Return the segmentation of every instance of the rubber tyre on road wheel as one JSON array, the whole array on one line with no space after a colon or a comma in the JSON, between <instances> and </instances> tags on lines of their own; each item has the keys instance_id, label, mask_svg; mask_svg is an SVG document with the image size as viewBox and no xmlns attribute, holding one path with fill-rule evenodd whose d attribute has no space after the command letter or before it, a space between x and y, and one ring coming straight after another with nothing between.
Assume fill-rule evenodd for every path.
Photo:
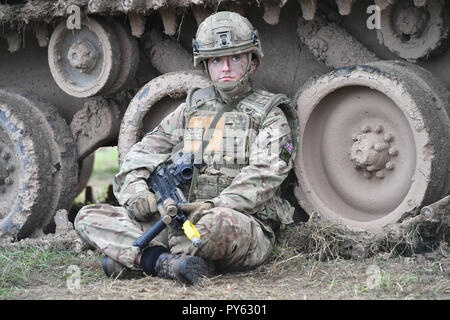
<instances>
[{"instance_id":1,"label":"rubber tyre on road wheel","mask_svg":"<svg viewBox=\"0 0 450 320\"><path fill-rule=\"evenodd\" d=\"M13 181L17 182L17 189L5 190L2 209L2 216L7 217L2 223L5 228L4 232L13 226L20 230L17 234L18 238L24 238L39 230L43 230L53 222L53 217L58 209L70 209L75 196L75 189L77 181L77 160L75 144L69 127L54 107L33 94L17 89L0 89L0 99L3 103L1 111L12 112L15 124L24 127L16 131L14 135L6 134L9 130L5 128L1 141L3 145L14 145L15 150L8 159L17 169L9 173ZM20 190L31 188L35 191L31 196L22 195ZM30 141L26 148L19 146L24 140ZM3 160L3 169L9 165ZM15 203L22 203L18 208ZM14 187L13 183L8 188ZM3 127L8 128L8 124Z\"/></svg>"}]
</instances>

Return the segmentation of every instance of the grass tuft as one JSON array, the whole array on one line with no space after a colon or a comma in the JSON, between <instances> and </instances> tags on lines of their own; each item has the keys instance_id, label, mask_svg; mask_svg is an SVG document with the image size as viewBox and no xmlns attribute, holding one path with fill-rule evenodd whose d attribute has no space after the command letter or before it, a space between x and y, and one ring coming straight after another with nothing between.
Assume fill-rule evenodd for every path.
<instances>
[{"instance_id":1,"label":"grass tuft","mask_svg":"<svg viewBox=\"0 0 450 320\"><path fill-rule=\"evenodd\" d=\"M67 278L68 266L78 266L83 269L83 281L96 280L103 276L99 269L99 257L94 255L86 257L70 250L63 250L57 247L39 246L26 245L18 247L0 247L0 298L13 298L25 289L32 287L45 285L51 287L59 287L64 286Z\"/></svg>"}]
</instances>

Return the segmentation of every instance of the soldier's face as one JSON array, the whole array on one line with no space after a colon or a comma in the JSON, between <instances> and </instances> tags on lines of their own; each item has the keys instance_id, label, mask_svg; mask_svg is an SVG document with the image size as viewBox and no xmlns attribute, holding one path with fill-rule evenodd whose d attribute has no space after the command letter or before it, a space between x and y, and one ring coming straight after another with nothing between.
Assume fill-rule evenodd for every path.
<instances>
[{"instance_id":1,"label":"soldier's face","mask_svg":"<svg viewBox=\"0 0 450 320\"><path fill-rule=\"evenodd\" d=\"M248 56L245 52L244 54L221 57L212 58L208 60L208 68L209 72L212 82L238 81L242 78L246 71L249 61L248 60ZM254 59L250 61L251 65L250 74L251 75L255 72L258 63L256 59Z\"/></svg>"}]
</instances>

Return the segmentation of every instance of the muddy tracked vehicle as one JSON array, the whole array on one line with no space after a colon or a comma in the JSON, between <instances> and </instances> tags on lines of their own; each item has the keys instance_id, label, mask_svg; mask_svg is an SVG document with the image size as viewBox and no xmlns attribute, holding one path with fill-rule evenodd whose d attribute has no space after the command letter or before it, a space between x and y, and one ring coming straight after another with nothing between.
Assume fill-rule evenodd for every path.
<instances>
[{"instance_id":1,"label":"muddy tracked vehicle","mask_svg":"<svg viewBox=\"0 0 450 320\"><path fill-rule=\"evenodd\" d=\"M247 17L258 30L265 56L253 81L256 87L286 94L298 103L300 145L295 164L295 195L299 205L309 214L319 212L322 217L352 229L375 232L408 216L419 214L420 209L441 199L450 193L450 97L449 2L441 0L336 0L332 1L298 0L223 1L211 0L134 0L112 1L94 0L22 1L0 0L0 201L0 234L25 238L51 230L52 219L57 209L69 209L75 197L85 186L92 170L92 153L101 146L118 145L119 161L131 146L183 100L190 87L207 85L208 81L200 70L193 70L191 42L198 24L211 13L220 10L236 11Z\"/></svg>"}]
</instances>

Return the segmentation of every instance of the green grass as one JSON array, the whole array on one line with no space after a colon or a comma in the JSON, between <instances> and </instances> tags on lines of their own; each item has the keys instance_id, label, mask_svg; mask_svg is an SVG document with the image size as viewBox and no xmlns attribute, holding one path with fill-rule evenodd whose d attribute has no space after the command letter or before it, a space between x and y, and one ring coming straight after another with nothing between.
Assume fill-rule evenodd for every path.
<instances>
[{"instance_id":1,"label":"green grass","mask_svg":"<svg viewBox=\"0 0 450 320\"><path fill-rule=\"evenodd\" d=\"M103 202L106 197L107 193L108 186L113 184L113 179L114 175L118 173L119 169L118 162L118 154L117 147L103 147L98 149L95 153L94 167L89 181L87 185L92 187L94 199L98 202ZM85 189L76 197L75 203L85 203Z\"/></svg>"},{"instance_id":2,"label":"green grass","mask_svg":"<svg viewBox=\"0 0 450 320\"><path fill-rule=\"evenodd\" d=\"M73 266L80 269L80 282L84 283L97 280L104 276L98 267L100 264L99 257L95 255L87 256L69 250L56 247L48 247L27 245L21 248L8 248L0 247L0 299L14 298L25 289L32 287L45 285L51 287L58 288L66 286L67 279L70 275L68 267Z\"/></svg>"},{"instance_id":3,"label":"green grass","mask_svg":"<svg viewBox=\"0 0 450 320\"><path fill-rule=\"evenodd\" d=\"M54 288L66 287L66 281L71 276L69 266L78 266L81 270L81 283L98 279L104 276L102 271L99 267L100 264L99 257L95 255L88 256L63 248L43 246L36 246L28 245L20 248L14 247L9 248L5 247L0 247L0 300L14 298L21 294L29 288L44 285ZM102 202L106 197L108 186L113 183L113 177L118 171L118 153L116 147L105 147L97 150L95 154L94 168L88 184L93 189L94 199L98 202ZM75 200L75 204L85 202L85 192L83 191Z\"/></svg>"},{"instance_id":4,"label":"green grass","mask_svg":"<svg viewBox=\"0 0 450 320\"><path fill-rule=\"evenodd\" d=\"M95 157L93 173L92 172L91 180L111 180L112 182L112 177L119 171L118 164L118 154L117 147L104 147L98 149L95 153Z\"/></svg>"}]
</instances>

